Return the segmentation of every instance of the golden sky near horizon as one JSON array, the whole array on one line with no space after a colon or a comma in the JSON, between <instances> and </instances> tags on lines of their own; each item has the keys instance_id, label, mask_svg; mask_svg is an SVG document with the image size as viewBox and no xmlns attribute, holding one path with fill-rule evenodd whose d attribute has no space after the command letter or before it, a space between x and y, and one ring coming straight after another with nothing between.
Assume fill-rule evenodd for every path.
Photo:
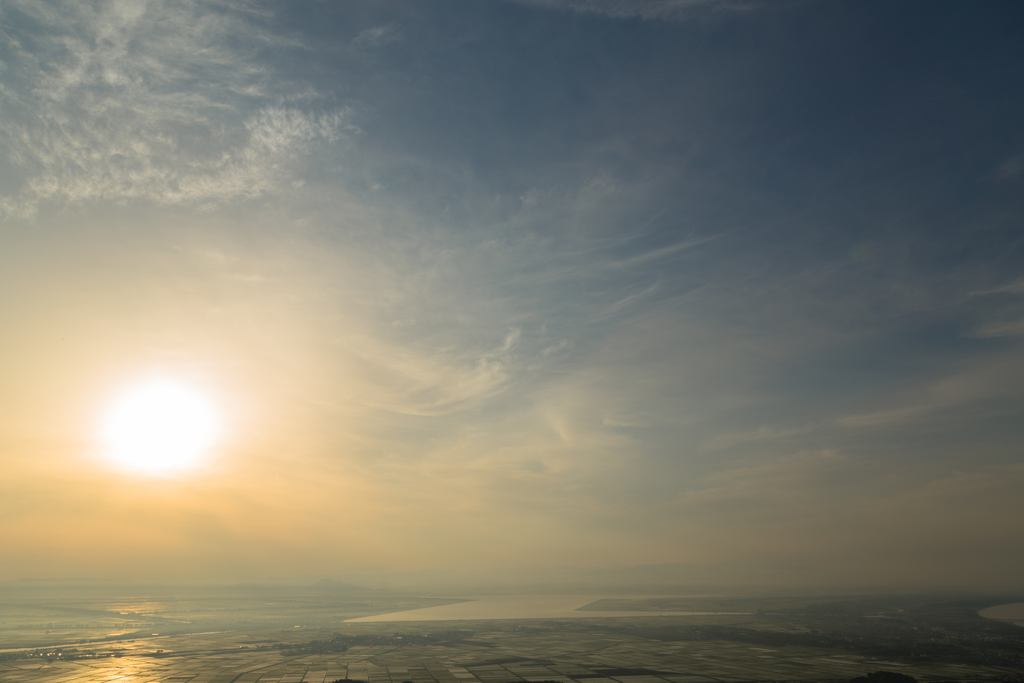
<instances>
[{"instance_id":1,"label":"golden sky near horizon","mask_svg":"<svg viewBox=\"0 0 1024 683\"><path fill-rule=\"evenodd\" d=\"M707 2L684 7L639 3L502 2L455 6L364 3L42 2L13 1L0 9L0 466L0 580L58 577L234 581L671 563L740 566L743 583L809 581L822 585L1015 587L1024 568L1021 433L1024 404L1024 275L1019 254L1024 144L1017 124L1024 102L1005 54L1021 51L1000 8L979 11L951 48L909 30L917 19L909 8L812 7L735 12ZM961 20L941 12L927 19L939 30ZM805 41L809 25L829 40Z\"/></svg>"}]
</instances>

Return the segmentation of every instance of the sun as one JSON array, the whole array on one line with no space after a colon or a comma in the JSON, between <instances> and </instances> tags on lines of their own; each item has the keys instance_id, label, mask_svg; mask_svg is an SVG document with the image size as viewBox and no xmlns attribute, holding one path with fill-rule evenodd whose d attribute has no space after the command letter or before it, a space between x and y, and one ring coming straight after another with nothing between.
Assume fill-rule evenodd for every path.
<instances>
[{"instance_id":1,"label":"sun","mask_svg":"<svg viewBox=\"0 0 1024 683\"><path fill-rule=\"evenodd\" d=\"M220 438L220 417L212 402L205 398L202 393L182 383L163 379L153 380L137 386L123 394L114 402L102 423L100 435L106 457L124 468L151 474L166 474L194 467L203 461Z\"/></svg>"}]
</instances>

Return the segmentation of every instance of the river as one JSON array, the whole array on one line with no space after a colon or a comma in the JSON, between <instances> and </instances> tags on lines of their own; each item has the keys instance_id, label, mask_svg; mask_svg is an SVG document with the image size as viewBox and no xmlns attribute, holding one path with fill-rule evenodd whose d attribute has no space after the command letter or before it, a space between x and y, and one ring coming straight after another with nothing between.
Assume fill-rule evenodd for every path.
<instances>
[{"instance_id":1,"label":"river","mask_svg":"<svg viewBox=\"0 0 1024 683\"><path fill-rule=\"evenodd\" d=\"M999 605L984 609L979 612L980 616L987 618L1010 621L1019 625L1024 626L1024 602Z\"/></svg>"},{"instance_id":2,"label":"river","mask_svg":"<svg viewBox=\"0 0 1024 683\"><path fill-rule=\"evenodd\" d=\"M388 622L465 620L573 618L578 619L608 617L695 615L719 615L746 614L735 612L675 612L641 611L576 611L580 608L597 600L623 596L595 595L502 595L474 597L465 602L351 619L350 622Z\"/></svg>"}]
</instances>

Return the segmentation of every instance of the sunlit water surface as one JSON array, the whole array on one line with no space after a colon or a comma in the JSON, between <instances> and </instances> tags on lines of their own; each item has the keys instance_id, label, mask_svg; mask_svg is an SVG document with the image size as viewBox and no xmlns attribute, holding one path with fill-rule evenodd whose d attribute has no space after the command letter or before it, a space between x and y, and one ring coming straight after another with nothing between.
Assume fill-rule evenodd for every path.
<instances>
[{"instance_id":1,"label":"sunlit water surface","mask_svg":"<svg viewBox=\"0 0 1024 683\"><path fill-rule=\"evenodd\" d=\"M994 619L1013 621L1024 626L1024 602L1000 605L984 609L979 612L982 617Z\"/></svg>"},{"instance_id":2,"label":"sunlit water surface","mask_svg":"<svg viewBox=\"0 0 1024 683\"><path fill-rule=\"evenodd\" d=\"M601 599L623 597L611 595L502 595L475 597L466 602L365 617L347 620L353 622L375 622L517 619L624 617L634 616L738 614L726 612L615 611L576 611L582 607Z\"/></svg>"}]
</instances>

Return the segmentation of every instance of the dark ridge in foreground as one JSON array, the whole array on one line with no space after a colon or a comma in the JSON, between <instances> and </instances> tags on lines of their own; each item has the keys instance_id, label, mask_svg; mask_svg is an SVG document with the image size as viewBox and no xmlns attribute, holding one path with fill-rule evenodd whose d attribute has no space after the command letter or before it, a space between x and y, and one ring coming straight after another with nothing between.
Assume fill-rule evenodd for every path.
<instances>
[{"instance_id":1,"label":"dark ridge in foreground","mask_svg":"<svg viewBox=\"0 0 1024 683\"><path fill-rule=\"evenodd\" d=\"M775 679L769 679L745 681L740 683L918 683L917 679L911 676L897 672L887 671L878 671L848 680L844 679L805 679L782 681ZM976 679L972 679L972 683L1020 683L1024 678L1013 676L1005 676ZM367 681L356 679L343 678L332 681L329 683L368 683ZM633 671L647 672L647 669L629 670L622 669L616 671L629 671L629 674L622 673L618 675L642 675ZM564 683L564 681L552 680L531 681L531 683ZM957 681L936 681L931 683L960 683ZM415 683L412 681L402 681L402 683ZM572 676L574 680L582 677Z\"/></svg>"}]
</instances>

